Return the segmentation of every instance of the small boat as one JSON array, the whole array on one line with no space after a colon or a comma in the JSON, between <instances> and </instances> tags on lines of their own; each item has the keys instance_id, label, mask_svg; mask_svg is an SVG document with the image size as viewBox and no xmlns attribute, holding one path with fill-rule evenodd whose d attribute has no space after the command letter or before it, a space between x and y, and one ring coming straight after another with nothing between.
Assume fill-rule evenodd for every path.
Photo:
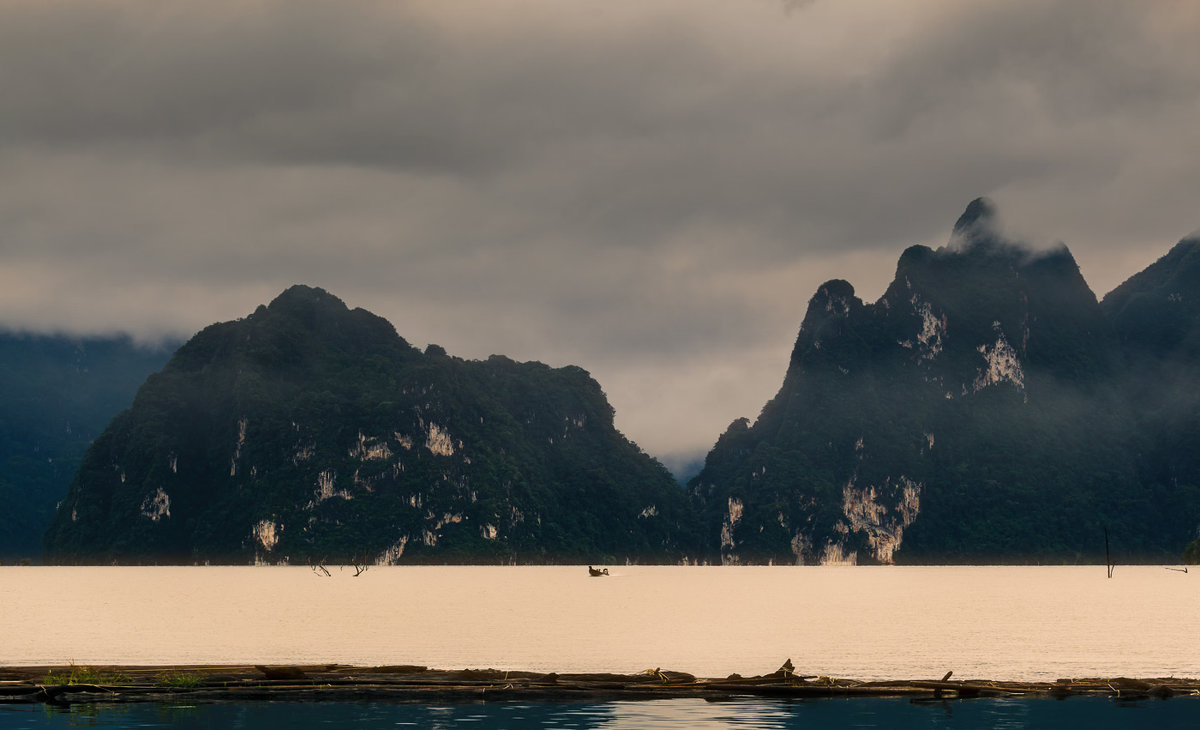
<instances>
[{"instance_id":1,"label":"small boat","mask_svg":"<svg viewBox=\"0 0 1200 730\"><path fill-rule=\"evenodd\" d=\"M594 577L600 577L609 575L609 572L607 568L601 569L596 569L589 565L588 568L589 576Z\"/></svg>"}]
</instances>

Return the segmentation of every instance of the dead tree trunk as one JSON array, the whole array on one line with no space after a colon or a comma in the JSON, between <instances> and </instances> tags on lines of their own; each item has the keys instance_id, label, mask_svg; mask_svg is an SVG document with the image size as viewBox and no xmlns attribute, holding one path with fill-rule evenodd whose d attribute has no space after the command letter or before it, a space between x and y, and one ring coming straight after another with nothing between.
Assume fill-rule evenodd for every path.
<instances>
[{"instance_id":1,"label":"dead tree trunk","mask_svg":"<svg viewBox=\"0 0 1200 730\"><path fill-rule=\"evenodd\" d=\"M1115 565L1113 563L1111 559L1110 553L1108 531L1106 526L1104 529L1105 540L1106 558L1107 577L1111 579Z\"/></svg>"}]
</instances>

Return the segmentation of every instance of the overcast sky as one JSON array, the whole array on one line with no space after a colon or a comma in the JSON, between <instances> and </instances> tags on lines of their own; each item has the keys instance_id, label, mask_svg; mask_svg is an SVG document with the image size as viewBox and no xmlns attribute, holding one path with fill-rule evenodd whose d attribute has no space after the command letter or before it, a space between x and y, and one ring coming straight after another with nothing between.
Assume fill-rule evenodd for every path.
<instances>
[{"instance_id":1,"label":"overcast sky","mask_svg":"<svg viewBox=\"0 0 1200 730\"><path fill-rule=\"evenodd\" d=\"M707 450L734 417L753 417L779 387L808 299L823 280L845 278L870 302L881 295L905 246L944 244L956 217L974 196L991 196L1007 224L1041 243L1066 242L1100 296L1200 227L1200 5L1184 0L876 0L518 0L339 2L0 0L0 325L37 330L187 335L212 322L244 316L294 282L314 285L387 318L417 347L433 342L462 357L507 356L587 368L605 388L625 434L659 457Z\"/></svg>"}]
</instances>

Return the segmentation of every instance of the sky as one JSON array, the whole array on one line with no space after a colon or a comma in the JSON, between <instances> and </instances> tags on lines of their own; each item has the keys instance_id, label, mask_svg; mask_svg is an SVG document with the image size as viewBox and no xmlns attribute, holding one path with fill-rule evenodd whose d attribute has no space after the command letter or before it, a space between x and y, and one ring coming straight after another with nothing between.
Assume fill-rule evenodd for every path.
<instances>
[{"instance_id":1,"label":"sky","mask_svg":"<svg viewBox=\"0 0 1200 730\"><path fill-rule=\"evenodd\" d=\"M313 284L390 320L407 341L471 359L496 355L586 368L605 388L622 432L669 465L705 453L733 419L754 416L779 387L809 298L829 278L847 279L866 302L882 295L906 246L946 244L954 219L978 195L993 199L1004 222L1036 246L1066 242L1098 297L1152 262L1200 225L1200 3L1177 0L682 0L326 1L0 0L0 327L84 334L127 332L148 341L246 315L293 283Z\"/></svg>"}]
</instances>

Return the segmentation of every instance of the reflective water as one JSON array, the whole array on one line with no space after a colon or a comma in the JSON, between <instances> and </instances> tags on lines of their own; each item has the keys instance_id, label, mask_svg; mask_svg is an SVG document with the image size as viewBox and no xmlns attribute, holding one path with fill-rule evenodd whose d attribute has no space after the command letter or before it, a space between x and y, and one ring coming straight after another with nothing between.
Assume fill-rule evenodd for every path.
<instances>
[{"instance_id":1,"label":"reflective water","mask_svg":"<svg viewBox=\"0 0 1200 730\"><path fill-rule=\"evenodd\" d=\"M919 704L901 699L861 698L849 700L813 700L805 701L739 700L735 701L671 700L582 704L487 704L437 705L364 703L257 703L180 706L153 705L83 706L63 710L36 706L0 706L0 729L89 727L94 728L157 728L305 729L333 727L380 728L406 727L431 728L471 727L486 730L498 728L644 730L688 728L702 730L720 728L756 728L767 729L851 727L904 729L931 728L1086 728L1100 730L1107 728L1152 727L1156 730L1193 729L1200 723L1200 699L1190 698L1124 703L1102 698L969 700Z\"/></svg>"},{"instance_id":2,"label":"reflective water","mask_svg":"<svg viewBox=\"0 0 1200 730\"><path fill-rule=\"evenodd\" d=\"M955 678L1050 679L1073 676L1200 676L1200 633L1188 628L1200 605L1200 577L1153 567L1119 567L1110 581L1103 567L611 567L612 576L590 579L581 567L373 567L361 576L332 567L332 577L318 576L306 567L0 567L0 665L78 663L82 664L267 663L423 664L431 667L634 672L655 666L710 676L770 673L790 656L799 672L864 679L938 677L953 669Z\"/></svg>"}]
</instances>

